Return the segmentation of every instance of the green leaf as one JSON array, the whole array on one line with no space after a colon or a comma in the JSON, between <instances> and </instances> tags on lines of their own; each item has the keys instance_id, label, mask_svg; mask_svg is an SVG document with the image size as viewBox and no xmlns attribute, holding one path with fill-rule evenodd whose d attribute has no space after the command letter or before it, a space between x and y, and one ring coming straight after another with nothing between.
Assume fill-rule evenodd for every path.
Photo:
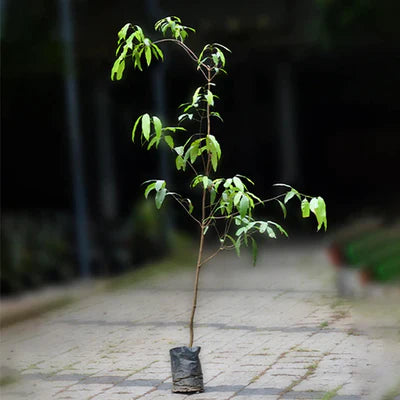
<instances>
[{"instance_id":1,"label":"green leaf","mask_svg":"<svg viewBox=\"0 0 400 400\"><path fill-rule=\"evenodd\" d=\"M203 176L202 181L203 179L203 188L206 189L208 188L208 183L209 181L207 176Z\"/></svg>"},{"instance_id":2,"label":"green leaf","mask_svg":"<svg viewBox=\"0 0 400 400\"><path fill-rule=\"evenodd\" d=\"M111 80L115 80L115 75L117 71L119 64L120 60L118 57L114 62L113 66L111 70Z\"/></svg>"},{"instance_id":3,"label":"green leaf","mask_svg":"<svg viewBox=\"0 0 400 400\"><path fill-rule=\"evenodd\" d=\"M127 50L127 49L125 46L121 54L115 61L112 68L111 73L111 80L119 80L122 78L123 72L125 68L125 58Z\"/></svg>"},{"instance_id":4,"label":"green leaf","mask_svg":"<svg viewBox=\"0 0 400 400\"><path fill-rule=\"evenodd\" d=\"M186 164L186 163L182 156L178 155L175 161L177 170L181 170L179 169L185 170Z\"/></svg>"},{"instance_id":5,"label":"green leaf","mask_svg":"<svg viewBox=\"0 0 400 400\"><path fill-rule=\"evenodd\" d=\"M210 116L218 117L217 118L221 120L222 123L223 121L223 120L221 116L218 112L212 112L211 111Z\"/></svg>"},{"instance_id":6,"label":"green leaf","mask_svg":"<svg viewBox=\"0 0 400 400\"><path fill-rule=\"evenodd\" d=\"M150 117L147 113L142 116L142 133L145 139L148 140L149 140L150 132Z\"/></svg>"},{"instance_id":7,"label":"green leaf","mask_svg":"<svg viewBox=\"0 0 400 400\"><path fill-rule=\"evenodd\" d=\"M327 220L326 209L326 205L324 200L322 197L318 197L318 208L322 211L320 211L322 218L325 230L326 232L327 228Z\"/></svg>"},{"instance_id":8,"label":"green leaf","mask_svg":"<svg viewBox=\"0 0 400 400\"><path fill-rule=\"evenodd\" d=\"M161 50L156 44L152 43L151 47L153 51L153 54L157 55L162 59L160 60L164 60L164 56L162 51Z\"/></svg>"},{"instance_id":9,"label":"green leaf","mask_svg":"<svg viewBox=\"0 0 400 400\"><path fill-rule=\"evenodd\" d=\"M216 192L213 187L210 192L210 203L213 204L214 204L216 197L217 192Z\"/></svg>"},{"instance_id":10,"label":"green leaf","mask_svg":"<svg viewBox=\"0 0 400 400\"><path fill-rule=\"evenodd\" d=\"M213 43L214 46L217 46L222 48L230 53L232 53L232 51L230 49L223 45L218 43Z\"/></svg>"},{"instance_id":11,"label":"green leaf","mask_svg":"<svg viewBox=\"0 0 400 400\"><path fill-rule=\"evenodd\" d=\"M273 184L273 186L277 186L286 187L290 189L291 189L293 188L289 185L281 183L275 183L277 184Z\"/></svg>"},{"instance_id":12,"label":"green leaf","mask_svg":"<svg viewBox=\"0 0 400 400\"><path fill-rule=\"evenodd\" d=\"M241 241L239 237L235 242L235 249L238 257L240 257L240 251Z\"/></svg>"},{"instance_id":13,"label":"green leaf","mask_svg":"<svg viewBox=\"0 0 400 400\"><path fill-rule=\"evenodd\" d=\"M246 176L240 174L236 174L237 177L243 178L247 180L247 181L253 185L255 185L254 181L249 178Z\"/></svg>"},{"instance_id":14,"label":"green leaf","mask_svg":"<svg viewBox=\"0 0 400 400\"><path fill-rule=\"evenodd\" d=\"M288 233L282 228L282 226L272 221L268 221L268 224L271 224L275 226L280 232L282 234L287 237L288 237Z\"/></svg>"},{"instance_id":15,"label":"green leaf","mask_svg":"<svg viewBox=\"0 0 400 400\"><path fill-rule=\"evenodd\" d=\"M116 76L117 80L120 80L122 78L124 69L125 69L125 60L122 60L119 65L117 70L117 74Z\"/></svg>"},{"instance_id":16,"label":"green leaf","mask_svg":"<svg viewBox=\"0 0 400 400\"><path fill-rule=\"evenodd\" d=\"M218 178L213 181L213 186L216 192L217 190L218 192L218 189L220 185L224 180L224 178Z\"/></svg>"},{"instance_id":17,"label":"green leaf","mask_svg":"<svg viewBox=\"0 0 400 400\"><path fill-rule=\"evenodd\" d=\"M126 39L125 46L127 47L132 50L133 50L133 40L135 36L135 33L133 33Z\"/></svg>"},{"instance_id":18,"label":"green leaf","mask_svg":"<svg viewBox=\"0 0 400 400\"><path fill-rule=\"evenodd\" d=\"M207 102L210 106L214 106L213 94L212 93L210 90L207 90L207 94L206 92L205 97L207 101Z\"/></svg>"},{"instance_id":19,"label":"green leaf","mask_svg":"<svg viewBox=\"0 0 400 400\"><path fill-rule=\"evenodd\" d=\"M159 191L160 189L165 187L166 186L166 182L163 180L157 180L155 183L155 187L156 191Z\"/></svg>"},{"instance_id":20,"label":"green leaf","mask_svg":"<svg viewBox=\"0 0 400 400\"><path fill-rule=\"evenodd\" d=\"M211 161L213 170L216 171L218 166L218 158L215 152L212 152L211 155Z\"/></svg>"},{"instance_id":21,"label":"green leaf","mask_svg":"<svg viewBox=\"0 0 400 400\"><path fill-rule=\"evenodd\" d=\"M151 148L155 143L157 148L159 143L159 137L158 139L155 135L149 142L148 147L147 145L147 150L151 149Z\"/></svg>"},{"instance_id":22,"label":"green leaf","mask_svg":"<svg viewBox=\"0 0 400 400\"><path fill-rule=\"evenodd\" d=\"M284 203L286 204L289 200L295 196L295 191L294 193L291 189L291 191L287 192L284 199Z\"/></svg>"},{"instance_id":23,"label":"green leaf","mask_svg":"<svg viewBox=\"0 0 400 400\"><path fill-rule=\"evenodd\" d=\"M234 198L234 205L237 206L243 194L241 193L243 192L240 192L236 193L236 194Z\"/></svg>"},{"instance_id":24,"label":"green leaf","mask_svg":"<svg viewBox=\"0 0 400 400\"><path fill-rule=\"evenodd\" d=\"M219 142L217 140L214 135L210 134L209 133L208 137L214 145L218 158L218 159L220 158L222 153L221 150Z\"/></svg>"},{"instance_id":25,"label":"green leaf","mask_svg":"<svg viewBox=\"0 0 400 400\"><path fill-rule=\"evenodd\" d=\"M188 197L186 200L188 203L189 209L189 213L192 214L194 207L190 199Z\"/></svg>"},{"instance_id":26,"label":"green leaf","mask_svg":"<svg viewBox=\"0 0 400 400\"><path fill-rule=\"evenodd\" d=\"M181 40L184 41L188 34L187 33L184 29L181 29L180 34Z\"/></svg>"},{"instance_id":27,"label":"green leaf","mask_svg":"<svg viewBox=\"0 0 400 400\"><path fill-rule=\"evenodd\" d=\"M252 245L253 264L253 266L255 266L257 261L257 257L258 251L257 244L253 237L251 237Z\"/></svg>"},{"instance_id":28,"label":"green leaf","mask_svg":"<svg viewBox=\"0 0 400 400\"><path fill-rule=\"evenodd\" d=\"M213 169L215 172L218 166L218 160L220 159L221 153L220 146L216 139L213 135L210 134L206 136L206 144L208 152L211 154L211 160Z\"/></svg>"},{"instance_id":29,"label":"green leaf","mask_svg":"<svg viewBox=\"0 0 400 400\"><path fill-rule=\"evenodd\" d=\"M267 233L270 238L272 238L276 239L276 235L272 228L268 226L267 227Z\"/></svg>"},{"instance_id":30,"label":"green leaf","mask_svg":"<svg viewBox=\"0 0 400 400\"><path fill-rule=\"evenodd\" d=\"M139 41L143 41L144 40L144 36L143 31L141 27L137 25L135 25L134 28L135 28L137 32L136 33L136 37L137 37Z\"/></svg>"},{"instance_id":31,"label":"green leaf","mask_svg":"<svg viewBox=\"0 0 400 400\"><path fill-rule=\"evenodd\" d=\"M143 116L139 116L136 121L132 130L132 142L134 142L135 130L136 132L137 126L139 122L142 117Z\"/></svg>"},{"instance_id":32,"label":"green leaf","mask_svg":"<svg viewBox=\"0 0 400 400\"><path fill-rule=\"evenodd\" d=\"M162 124L160 119L156 116L153 116L153 123L155 131L156 137L159 138L161 137L162 128Z\"/></svg>"},{"instance_id":33,"label":"green leaf","mask_svg":"<svg viewBox=\"0 0 400 400\"><path fill-rule=\"evenodd\" d=\"M189 149L190 158L190 162L193 164L197 158L198 157L200 141L196 141L192 143Z\"/></svg>"},{"instance_id":34,"label":"green leaf","mask_svg":"<svg viewBox=\"0 0 400 400\"><path fill-rule=\"evenodd\" d=\"M198 87L195 91L192 97L192 106L196 104L197 104L199 97L200 89L201 91L202 87Z\"/></svg>"},{"instance_id":35,"label":"green leaf","mask_svg":"<svg viewBox=\"0 0 400 400\"><path fill-rule=\"evenodd\" d=\"M287 214L287 210L285 205L279 200L276 201L279 203L279 204L282 210L284 218L286 218Z\"/></svg>"},{"instance_id":36,"label":"green leaf","mask_svg":"<svg viewBox=\"0 0 400 400\"><path fill-rule=\"evenodd\" d=\"M218 57L221 61L223 68L225 65L225 58L224 54L221 50L217 48L216 50L218 55ZM217 63L216 64L217 66Z\"/></svg>"},{"instance_id":37,"label":"green leaf","mask_svg":"<svg viewBox=\"0 0 400 400\"><path fill-rule=\"evenodd\" d=\"M310 207L311 211L315 214L318 224L317 230L319 231L323 224L326 231L327 227L326 208L325 202L322 197L317 197L319 198L312 198L310 202Z\"/></svg>"},{"instance_id":38,"label":"green leaf","mask_svg":"<svg viewBox=\"0 0 400 400\"><path fill-rule=\"evenodd\" d=\"M255 199L257 202L262 203L263 203L261 199L257 196L252 193L247 191L247 195L251 196L251 198ZM254 207L254 202L255 201L251 200L252 204L252 207Z\"/></svg>"},{"instance_id":39,"label":"green leaf","mask_svg":"<svg viewBox=\"0 0 400 400\"><path fill-rule=\"evenodd\" d=\"M172 149L174 148L174 141L172 137L173 136L166 135L168 136L164 136L164 139L168 146Z\"/></svg>"},{"instance_id":40,"label":"green leaf","mask_svg":"<svg viewBox=\"0 0 400 400\"><path fill-rule=\"evenodd\" d=\"M184 152L184 146L178 146L174 148L174 149L179 156L183 156Z\"/></svg>"},{"instance_id":41,"label":"green leaf","mask_svg":"<svg viewBox=\"0 0 400 400\"><path fill-rule=\"evenodd\" d=\"M143 71L141 64L141 55L143 51L143 49L142 45L138 45L137 47L136 45L134 52L133 50L132 56L134 59L134 67L136 67L141 71Z\"/></svg>"},{"instance_id":42,"label":"green leaf","mask_svg":"<svg viewBox=\"0 0 400 400\"><path fill-rule=\"evenodd\" d=\"M245 191L243 190L245 189L243 184L241 180L238 176L234 176L236 177L233 177L233 182L237 188L241 191Z\"/></svg>"},{"instance_id":43,"label":"green leaf","mask_svg":"<svg viewBox=\"0 0 400 400\"><path fill-rule=\"evenodd\" d=\"M147 199L150 192L155 189L156 183L154 182L152 183L150 183L145 190L144 195L146 199Z\"/></svg>"},{"instance_id":44,"label":"green leaf","mask_svg":"<svg viewBox=\"0 0 400 400\"><path fill-rule=\"evenodd\" d=\"M203 232L204 237L205 236L209 228L209 226L206 226Z\"/></svg>"},{"instance_id":45,"label":"green leaf","mask_svg":"<svg viewBox=\"0 0 400 400\"><path fill-rule=\"evenodd\" d=\"M191 187L193 187L193 188L197 186L203 178L203 175L199 175L197 176L192 180Z\"/></svg>"},{"instance_id":46,"label":"green leaf","mask_svg":"<svg viewBox=\"0 0 400 400\"><path fill-rule=\"evenodd\" d=\"M304 198L301 203L302 217L304 218L308 218L310 215L310 204L306 198Z\"/></svg>"},{"instance_id":47,"label":"green leaf","mask_svg":"<svg viewBox=\"0 0 400 400\"><path fill-rule=\"evenodd\" d=\"M160 189L162 190L157 191L155 198L155 202L157 210L158 208L159 210L164 200L167 193L167 189L165 188Z\"/></svg>"},{"instance_id":48,"label":"green leaf","mask_svg":"<svg viewBox=\"0 0 400 400\"><path fill-rule=\"evenodd\" d=\"M145 56L148 67L149 66L151 62L151 48L148 46L146 46L144 52L145 50Z\"/></svg>"},{"instance_id":49,"label":"green leaf","mask_svg":"<svg viewBox=\"0 0 400 400\"><path fill-rule=\"evenodd\" d=\"M246 214L249 208L249 200L246 196L242 196L242 197L239 204L239 212L241 217L243 218Z\"/></svg>"},{"instance_id":50,"label":"green leaf","mask_svg":"<svg viewBox=\"0 0 400 400\"><path fill-rule=\"evenodd\" d=\"M232 183L232 178L228 178L225 182L223 186L226 188L230 187L230 186Z\"/></svg>"},{"instance_id":51,"label":"green leaf","mask_svg":"<svg viewBox=\"0 0 400 400\"><path fill-rule=\"evenodd\" d=\"M218 66L219 60L220 60L219 57L218 53L214 53L213 52L212 57L214 64L214 66Z\"/></svg>"},{"instance_id":52,"label":"green leaf","mask_svg":"<svg viewBox=\"0 0 400 400\"><path fill-rule=\"evenodd\" d=\"M318 199L316 198L312 198L310 202L310 209L314 214L315 212L315 211L318 207Z\"/></svg>"},{"instance_id":53,"label":"green leaf","mask_svg":"<svg viewBox=\"0 0 400 400\"><path fill-rule=\"evenodd\" d=\"M128 23L124 25L118 33L118 36L120 40L123 39L125 39L126 35L126 34L128 30L131 25L132 24Z\"/></svg>"},{"instance_id":54,"label":"green leaf","mask_svg":"<svg viewBox=\"0 0 400 400\"><path fill-rule=\"evenodd\" d=\"M300 193L295 189L293 188L292 187L291 191L294 192L295 196L296 195L300 202L302 201Z\"/></svg>"}]
</instances>

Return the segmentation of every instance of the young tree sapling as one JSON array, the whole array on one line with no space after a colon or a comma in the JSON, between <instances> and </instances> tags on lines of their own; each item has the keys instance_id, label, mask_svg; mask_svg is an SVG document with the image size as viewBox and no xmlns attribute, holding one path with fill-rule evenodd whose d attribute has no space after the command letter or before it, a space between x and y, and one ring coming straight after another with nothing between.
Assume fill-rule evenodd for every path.
<instances>
[{"instance_id":1,"label":"young tree sapling","mask_svg":"<svg viewBox=\"0 0 400 400\"><path fill-rule=\"evenodd\" d=\"M162 33L162 38L154 41L145 35L140 26L127 23L118 33L117 57L112 68L111 80L120 80L128 62L132 63L134 69L142 71L144 66L150 66L152 61L164 61L164 55L159 45L172 44L181 48L184 54L192 60L193 66L203 78L204 84L195 90L190 100L179 107L181 111L177 126L164 126L163 122L156 116L145 113L137 118L132 130L132 142L139 137L140 143L148 149L157 148L163 141L175 155L175 166L178 171L189 171L192 176L190 188L200 188L201 195L197 204L175 192L169 190L165 181L160 179L147 181L144 194L147 199L151 192L155 194L155 204L158 210L168 196L177 202L198 227L199 233L199 241L193 293L193 302L190 315L188 348L192 348L194 341L194 319L197 305L199 278L202 267L223 250L235 249L239 256L242 245L251 246L255 264L257 256L257 246L254 234L261 234L275 239L278 233L288 237L286 230L279 224L273 221L255 219L253 214L256 207L272 202L277 202L286 218L286 203L296 197L300 202L302 217L307 218L312 212L316 217L318 230L327 228L326 207L323 198L306 195L285 184L276 184L284 189L283 193L267 199L262 199L247 189L255 183L249 178L239 174L227 178L215 177L222 154L220 145L214 133L212 121L218 119L222 121L222 117L215 109L215 79L225 73L226 55L231 51L225 46L218 43L206 44L200 53L196 54L185 42L189 34L196 32L193 28L183 25L180 18L172 16L159 20L155 25L155 31ZM210 255L204 255L204 239L210 228L215 230L218 240L217 249ZM187 121L197 122L198 130L188 131L184 126Z\"/></svg>"}]
</instances>

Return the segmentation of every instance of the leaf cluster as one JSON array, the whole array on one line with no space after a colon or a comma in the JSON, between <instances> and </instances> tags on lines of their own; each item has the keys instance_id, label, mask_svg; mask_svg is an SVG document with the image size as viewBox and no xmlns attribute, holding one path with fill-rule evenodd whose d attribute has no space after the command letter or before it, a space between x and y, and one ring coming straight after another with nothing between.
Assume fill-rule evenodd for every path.
<instances>
[{"instance_id":1,"label":"leaf cluster","mask_svg":"<svg viewBox=\"0 0 400 400\"><path fill-rule=\"evenodd\" d=\"M143 71L142 64L142 59L144 55L146 65L150 66L153 57L158 60L164 60L164 55L160 48L147 37L145 36L141 27L140 26L127 23L123 27L118 34L118 44L116 52L117 58L114 63L111 72L111 80L118 80L122 79L126 64L126 59L131 58L133 63L133 67Z\"/></svg>"},{"instance_id":2,"label":"leaf cluster","mask_svg":"<svg viewBox=\"0 0 400 400\"><path fill-rule=\"evenodd\" d=\"M286 189L283 194L264 200L247 189L255 183L248 177L237 174L230 178L218 178L212 177L217 171L222 155L221 147L211 127L211 120L214 116L222 121L221 115L214 109L217 96L211 89L215 87L214 78L221 72L225 72L226 58L224 52L231 51L220 43L206 44L198 56L184 42L190 32L196 32L193 28L184 26L177 16L163 18L155 24L155 30L171 37L152 42L137 25L126 24L118 34L117 58L111 72L112 79L121 79L125 68L125 58L132 57L133 67L142 70L142 58L149 67L153 57L161 61L165 58L158 45L165 42L176 43L196 64L196 69L201 72L206 81L204 85L196 88L189 102L180 105L181 113L178 118L178 126L170 127L164 126L159 117L145 113L137 118L132 129L132 142L139 134L141 143L149 149L159 147L160 143L165 143L175 155L175 166L178 171L185 171L189 168L194 175L190 185L192 189L202 191L201 203L195 208L191 200L167 189L167 183L163 180L146 181L144 194L146 198L154 191L157 210L161 207L166 197L170 196L180 204L186 212L201 228L201 237L207 234L210 227L214 229L219 239L219 247L215 254L222 250L235 249L239 256L241 245L252 246L254 264L257 257L257 247L255 235L260 234L275 239L278 234L289 236L284 228L276 222L267 220L258 220L253 217L256 206L263 206L272 201L278 202L285 219L287 214L286 204L293 198L299 198L302 216L307 219L312 212L317 220L317 229L327 228L326 205L322 197L314 197L303 194L286 184L276 184ZM190 134L181 124L195 121L199 126L198 132ZM209 258L200 262L205 263Z\"/></svg>"},{"instance_id":3,"label":"leaf cluster","mask_svg":"<svg viewBox=\"0 0 400 400\"><path fill-rule=\"evenodd\" d=\"M164 37L169 30L172 37L183 42L188 35L188 31L195 33L195 29L187 26L182 25L181 22L182 22L180 18L175 16L171 16L162 19L156 22L155 27L155 31L161 31Z\"/></svg>"},{"instance_id":4,"label":"leaf cluster","mask_svg":"<svg viewBox=\"0 0 400 400\"><path fill-rule=\"evenodd\" d=\"M319 196L318 197L314 197L300 193L295 189L285 184L276 184L273 186L280 186L285 187L290 189L286 194L284 198L285 205L291 198L297 197L301 204L302 217L307 219L310 215L310 211L315 215L318 224L317 229L319 231L323 225L326 232L327 228L327 223L326 204L323 198ZM284 211L284 214L286 218L286 210L283 204L281 202L281 206Z\"/></svg>"}]
</instances>

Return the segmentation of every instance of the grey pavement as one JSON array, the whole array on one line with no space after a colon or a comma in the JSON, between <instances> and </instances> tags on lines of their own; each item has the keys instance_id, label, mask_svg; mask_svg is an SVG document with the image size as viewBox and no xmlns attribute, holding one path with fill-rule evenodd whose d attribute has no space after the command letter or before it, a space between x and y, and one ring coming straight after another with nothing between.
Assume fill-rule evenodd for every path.
<instances>
[{"instance_id":1,"label":"grey pavement","mask_svg":"<svg viewBox=\"0 0 400 400\"><path fill-rule=\"evenodd\" d=\"M0 387L1 399L37 399L154 400L159 399L246 400L311 399L360 400L399 399L393 390L400 382L399 297L389 291L362 301L344 301L336 296L333 271L321 246L315 244L273 246L260 252L257 268L250 265L250 256L243 254L241 259L230 253L220 255L202 270L194 344L201 346L201 357L206 391L192 396L171 393L169 348L188 344L187 324L192 300L193 271L185 269L168 277L156 278L136 288L97 293L43 316L13 325L1 331L1 371L16 378L14 382Z\"/></svg>"}]
</instances>

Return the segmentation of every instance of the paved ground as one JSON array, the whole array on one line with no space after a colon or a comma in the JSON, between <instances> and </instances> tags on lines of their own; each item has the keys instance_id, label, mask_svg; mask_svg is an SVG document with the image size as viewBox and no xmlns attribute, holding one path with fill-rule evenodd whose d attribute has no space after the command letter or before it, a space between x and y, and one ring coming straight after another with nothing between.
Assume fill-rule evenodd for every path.
<instances>
[{"instance_id":1,"label":"paved ground","mask_svg":"<svg viewBox=\"0 0 400 400\"><path fill-rule=\"evenodd\" d=\"M286 247L275 247L260 254L258 267L253 268L245 254L239 260L232 254L222 255L203 270L195 342L202 347L201 356L206 388L204 393L190 396L191 400L322 399L350 400L381 399L400 381L399 319L395 312L400 307L391 297L382 298L391 306L384 309L374 303L354 304L337 298L334 286L333 272L320 247L313 245ZM41 317L3 329L1 333L1 362L3 373L15 372L18 381L1 387L1 399L65 399L126 400L185 399L189 396L172 394L168 351L171 347L188 344L187 323L191 301L192 273L188 272L153 281L135 290L126 289L92 296Z\"/></svg>"}]
</instances>

